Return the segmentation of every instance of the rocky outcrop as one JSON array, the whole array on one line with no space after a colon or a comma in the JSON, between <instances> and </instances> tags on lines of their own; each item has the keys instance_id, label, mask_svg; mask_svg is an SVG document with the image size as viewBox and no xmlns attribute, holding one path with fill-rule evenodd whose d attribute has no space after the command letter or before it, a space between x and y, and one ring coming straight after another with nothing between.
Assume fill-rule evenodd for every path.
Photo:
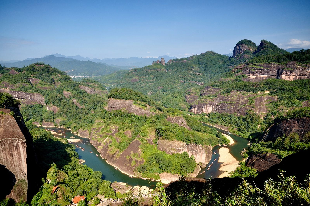
<instances>
[{"instance_id":1,"label":"rocky outcrop","mask_svg":"<svg viewBox=\"0 0 310 206\"><path fill-rule=\"evenodd\" d=\"M108 137L103 141L99 141L101 137L96 135L93 132L90 139L90 142L97 150L100 154L102 158L106 160L107 162L108 163L118 169L122 172L130 176L136 176L135 171L136 167L139 165L143 164L144 160L138 160L136 159L133 161L132 157L131 157L133 153L140 155L140 151L139 147L142 143L138 140L135 140L131 142L127 148L123 151L122 152L109 150L109 149L108 145L112 142L111 141Z\"/></svg>"},{"instance_id":2,"label":"rocky outcrop","mask_svg":"<svg viewBox=\"0 0 310 206\"><path fill-rule=\"evenodd\" d=\"M189 130L190 130L190 128L187 124L186 120L181 116L176 116L178 117L167 117L167 121L171 122L172 123L178 124L180 126L184 127Z\"/></svg>"},{"instance_id":3,"label":"rocky outcrop","mask_svg":"<svg viewBox=\"0 0 310 206\"><path fill-rule=\"evenodd\" d=\"M276 155L269 153L264 153L266 154L262 154L252 155L247 159L246 164L249 168L250 167L257 169L258 172L261 172L266 170L275 165L280 163L282 161Z\"/></svg>"},{"instance_id":4,"label":"rocky outcrop","mask_svg":"<svg viewBox=\"0 0 310 206\"><path fill-rule=\"evenodd\" d=\"M244 65L240 65L236 67L233 71L238 75L245 75L247 76L245 80L254 82L261 81L265 79L271 79L269 78L277 79L281 79L290 81L302 79L310 79L310 65L299 65L295 62L290 62L284 65L275 63L268 63Z\"/></svg>"},{"instance_id":5,"label":"rocky outcrop","mask_svg":"<svg viewBox=\"0 0 310 206\"><path fill-rule=\"evenodd\" d=\"M144 109L136 105L134 105L134 101L132 100L126 100L110 98L108 102L108 105L106 109L107 111L118 110L125 110L130 113L137 115L144 116L142 115L150 116L154 114L154 113L149 111L148 109Z\"/></svg>"},{"instance_id":6,"label":"rocky outcrop","mask_svg":"<svg viewBox=\"0 0 310 206\"><path fill-rule=\"evenodd\" d=\"M251 56L248 54L252 54L256 49L256 44L253 42L249 40L244 39L244 40L239 41L234 48L233 53L233 57L236 58L248 58Z\"/></svg>"},{"instance_id":7,"label":"rocky outcrop","mask_svg":"<svg viewBox=\"0 0 310 206\"><path fill-rule=\"evenodd\" d=\"M204 166L210 162L212 155L212 146L205 146L193 144L187 144L183 142L174 140L175 141L165 140L158 140L157 142L157 146L159 150L166 152L168 154L182 153L184 152L188 153L189 156L193 156L196 162L196 163L200 163Z\"/></svg>"},{"instance_id":8,"label":"rocky outcrop","mask_svg":"<svg viewBox=\"0 0 310 206\"><path fill-rule=\"evenodd\" d=\"M220 89L210 87L206 87L205 91L202 91L200 99L193 101L193 98L188 98L191 102L190 112L197 114L205 113L207 114L212 112L233 114L244 115L250 110L254 110L257 114L262 115L267 112L267 104L277 99L276 97L265 94L259 94L249 93L245 94L240 92L234 91L230 92L227 96L220 93ZM204 96L209 97L211 98L204 98ZM252 98L253 102L250 102Z\"/></svg>"},{"instance_id":9,"label":"rocky outcrop","mask_svg":"<svg viewBox=\"0 0 310 206\"><path fill-rule=\"evenodd\" d=\"M11 91L10 89L6 89L0 88L0 92L8 93L14 97L16 99L20 100L23 104L27 104L29 105L34 104L38 104L45 105L45 101L44 96L38 93L30 93L18 91Z\"/></svg>"},{"instance_id":10,"label":"rocky outcrop","mask_svg":"<svg viewBox=\"0 0 310 206\"><path fill-rule=\"evenodd\" d=\"M303 142L310 141L310 118L308 117L304 117L302 118L290 119L284 120L272 126L267 134L264 138L264 141L271 141L275 142L276 141L278 137L282 137L285 136L287 137L294 133L298 135L299 139Z\"/></svg>"},{"instance_id":11,"label":"rocky outcrop","mask_svg":"<svg viewBox=\"0 0 310 206\"><path fill-rule=\"evenodd\" d=\"M28 182L27 175L27 146L26 139L18 124L13 116L9 114L10 110L5 109L1 109L0 118L0 164L6 167L14 176L13 180L15 184L11 192L7 197L13 198L16 202L22 201L26 201L27 199Z\"/></svg>"},{"instance_id":12,"label":"rocky outcrop","mask_svg":"<svg viewBox=\"0 0 310 206\"><path fill-rule=\"evenodd\" d=\"M83 90L89 94L94 94L103 95L107 93L107 91L99 90L101 89L96 89L81 85L79 85L79 88Z\"/></svg>"}]
</instances>

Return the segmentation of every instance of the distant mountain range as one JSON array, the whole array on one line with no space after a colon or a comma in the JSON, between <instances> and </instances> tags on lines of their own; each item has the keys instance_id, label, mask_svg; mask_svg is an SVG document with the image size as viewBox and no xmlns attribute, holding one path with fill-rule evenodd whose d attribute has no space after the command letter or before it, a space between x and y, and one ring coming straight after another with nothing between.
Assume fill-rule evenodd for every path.
<instances>
[{"instance_id":1,"label":"distant mountain range","mask_svg":"<svg viewBox=\"0 0 310 206\"><path fill-rule=\"evenodd\" d=\"M115 67L120 67L124 69L137 68L143 67L149 65L151 65L153 61L160 60L158 59L164 58L166 62L170 60L171 59L175 59L178 57L171 57L166 55L160 56L156 58L155 57L147 58L138 57L120 58L108 58L100 59L96 58L90 59L92 58L83 57L79 55L73 56L66 56L59 54L55 53L57 54L52 54L57 57L61 57L70 58L82 61L90 61L98 63L104 63L110 65L117 66Z\"/></svg>"},{"instance_id":2,"label":"distant mountain range","mask_svg":"<svg viewBox=\"0 0 310 206\"><path fill-rule=\"evenodd\" d=\"M67 56L59 54L53 54L41 58L37 58L27 59L22 61L18 61L0 62L0 64L6 67L22 67L27 66L34 63L39 62L45 63L64 71L71 76L90 76L98 76L110 74L116 71L142 67L153 64L151 63L161 58L165 58L166 62L171 59L175 58L177 57L162 56L155 58L141 58L137 57L123 58L116 58L94 59L86 58L79 55L73 56Z\"/></svg>"}]
</instances>

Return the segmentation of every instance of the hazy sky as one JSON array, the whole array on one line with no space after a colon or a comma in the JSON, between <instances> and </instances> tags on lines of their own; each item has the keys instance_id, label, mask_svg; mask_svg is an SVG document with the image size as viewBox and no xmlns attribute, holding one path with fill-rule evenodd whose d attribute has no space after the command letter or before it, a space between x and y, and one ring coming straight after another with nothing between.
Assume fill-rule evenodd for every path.
<instances>
[{"instance_id":1,"label":"hazy sky","mask_svg":"<svg viewBox=\"0 0 310 206\"><path fill-rule=\"evenodd\" d=\"M167 55L181 57L197 54L211 50L221 54L231 53L233 48L238 41L244 39L249 39L258 44L263 39L270 41L285 49L292 47L310 48L310 0L203 0L158 0L154 1L144 0L49 0L0 0L0 60L4 61L11 60L22 60L27 58L42 57L46 55L57 53L68 56L79 55L92 58L133 57L156 57L160 55Z\"/></svg>"}]
</instances>

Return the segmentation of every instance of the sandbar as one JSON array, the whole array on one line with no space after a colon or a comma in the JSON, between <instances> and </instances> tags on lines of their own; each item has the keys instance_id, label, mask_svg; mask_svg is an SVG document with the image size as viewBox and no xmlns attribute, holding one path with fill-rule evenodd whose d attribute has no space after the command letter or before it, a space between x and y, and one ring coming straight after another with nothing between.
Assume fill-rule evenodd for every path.
<instances>
[{"instance_id":1,"label":"sandbar","mask_svg":"<svg viewBox=\"0 0 310 206\"><path fill-rule=\"evenodd\" d=\"M235 143L233 139L233 138L226 134L222 133L224 137L225 136L230 142L229 145L231 145Z\"/></svg>"},{"instance_id":2,"label":"sandbar","mask_svg":"<svg viewBox=\"0 0 310 206\"><path fill-rule=\"evenodd\" d=\"M239 162L229 153L229 149L224 147L223 147L219 149L219 154L220 156L218 162L221 163L220 169L219 170L223 173L221 174L220 174L219 178L228 177L230 172L234 171L239 165Z\"/></svg>"}]
</instances>

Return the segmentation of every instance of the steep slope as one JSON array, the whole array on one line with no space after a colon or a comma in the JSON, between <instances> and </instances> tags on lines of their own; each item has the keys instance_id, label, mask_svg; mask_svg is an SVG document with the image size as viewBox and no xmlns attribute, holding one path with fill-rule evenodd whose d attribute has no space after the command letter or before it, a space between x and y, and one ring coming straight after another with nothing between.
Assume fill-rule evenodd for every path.
<instances>
[{"instance_id":1,"label":"steep slope","mask_svg":"<svg viewBox=\"0 0 310 206\"><path fill-rule=\"evenodd\" d=\"M204 165L208 162L208 157L201 161L189 156L197 152L202 155L208 155L211 151L211 146L226 143L226 139L214 129L205 128L200 122L198 117L192 117L177 110L167 110L159 103L155 102L148 97L138 92L128 89L113 89L108 93L104 88L94 81L86 80L78 83L73 81L63 72L44 64L33 64L27 67L2 69L0 80L0 91L10 93L22 101L21 110L26 121L30 121L45 126L53 126L69 128L83 136L87 137L107 161L124 172L132 175L158 179L161 173L172 173L176 175L188 175L194 171L198 163ZM157 140L178 141L191 147L169 155L164 147L158 147ZM160 166L162 161L167 162L166 167Z\"/></svg>"},{"instance_id":2,"label":"steep slope","mask_svg":"<svg viewBox=\"0 0 310 206\"><path fill-rule=\"evenodd\" d=\"M187 110L188 106L185 100L185 93L187 93L190 88L196 88L218 78L226 72L230 70L229 68L230 64L229 57L209 51L208 52L186 58L170 60L164 65L158 63L145 67L131 70L127 72L115 74L97 79L108 88L113 87L124 87L133 89L149 96L156 101L161 102L166 107L172 107L184 110Z\"/></svg>"}]
</instances>

